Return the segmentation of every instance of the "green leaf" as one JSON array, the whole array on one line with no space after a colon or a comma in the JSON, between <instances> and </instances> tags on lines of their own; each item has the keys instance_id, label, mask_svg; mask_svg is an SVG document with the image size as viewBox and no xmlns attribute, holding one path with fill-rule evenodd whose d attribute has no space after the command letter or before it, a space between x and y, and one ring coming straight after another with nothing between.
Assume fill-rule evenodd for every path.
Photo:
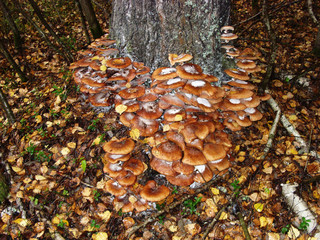
<instances>
[{"instance_id":1,"label":"green leaf","mask_svg":"<svg viewBox=\"0 0 320 240\"><path fill-rule=\"evenodd\" d=\"M86 168L87 164L85 159L81 161L81 167L84 173L86 170Z\"/></svg>"}]
</instances>

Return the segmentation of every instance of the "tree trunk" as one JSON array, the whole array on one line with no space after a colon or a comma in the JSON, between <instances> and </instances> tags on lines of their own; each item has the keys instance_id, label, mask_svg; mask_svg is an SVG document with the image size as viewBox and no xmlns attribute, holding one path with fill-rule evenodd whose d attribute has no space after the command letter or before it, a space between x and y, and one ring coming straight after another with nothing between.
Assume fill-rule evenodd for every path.
<instances>
[{"instance_id":1,"label":"tree trunk","mask_svg":"<svg viewBox=\"0 0 320 240\"><path fill-rule=\"evenodd\" d=\"M9 9L8 8L3 0L0 0L0 7L3 13L3 14L8 22L8 23L10 27L13 32L14 41L15 47L20 55L22 55L22 42L23 42L21 38L20 33L13 19Z\"/></svg>"},{"instance_id":2,"label":"tree trunk","mask_svg":"<svg viewBox=\"0 0 320 240\"><path fill-rule=\"evenodd\" d=\"M14 124L15 122L15 118L10 106L8 103L7 99L3 92L2 91L1 87L0 89L0 104L5 112L8 119L11 124Z\"/></svg>"},{"instance_id":3,"label":"tree trunk","mask_svg":"<svg viewBox=\"0 0 320 240\"><path fill-rule=\"evenodd\" d=\"M203 68L204 72L213 74L218 77L221 77L222 63L222 57L220 49L220 27L224 25L228 22L230 6L230 0L214 0L208 1L186 0L188 1L176 0L114 0L113 3L113 12L111 22L111 37L117 40L119 50L133 59L137 61L141 61L153 69L162 66L169 66L168 53L189 53L193 55L193 63L199 64Z\"/></svg>"},{"instance_id":4,"label":"tree trunk","mask_svg":"<svg viewBox=\"0 0 320 240\"><path fill-rule=\"evenodd\" d=\"M47 21L45 19L39 7L35 1L33 0L28 0L41 22L49 32L51 35L61 47L63 52L64 52L66 57L67 57L69 62L71 62L73 61L73 57L68 48L59 38Z\"/></svg>"},{"instance_id":5,"label":"tree trunk","mask_svg":"<svg viewBox=\"0 0 320 240\"><path fill-rule=\"evenodd\" d=\"M26 76L22 71L19 66L18 66L10 53L4 43L3 39L0 39L0 49L5 57L11 65L16 73L17 73L22 81L22 82L26 82L28 80Z\"/></svg>"},{"instance_id":6,"label":"tree trunk","mask_svg":"<svg viewBox=\"0 0 320 240\"><path fill-rule=\"evenodd\" d=\"M83 27L86 39L88 44L90 44L91 41L89 33L87 27L84 14L83 15L83 11L80 3L79 0L75 0L75 4L77 5L79 12L81 20L82 27Z\"/></svg>"},{"instance_id":7,"label":"tree trunk","mask_svg":"<svg viewBox=\"0 0 320 240\"><path fill-rule=\"evenodd\" d=\"M101 37L103 34L103 32L99 23L97 19L92 5L91 0L79 0L80 3L85 16L92 34L94 39Z\"/></svg>"},{"instance_id":8,"label":"tree trunk","mask_svg":"<svg viewBox=\"0 0 320 240\"><path fill-rule=\"evenodd\" d=\"M318 26L318 30L315 41L313 46L313 50L314 54L318 57L320 57L320 23Z\"/></svg>"}]
</instances>

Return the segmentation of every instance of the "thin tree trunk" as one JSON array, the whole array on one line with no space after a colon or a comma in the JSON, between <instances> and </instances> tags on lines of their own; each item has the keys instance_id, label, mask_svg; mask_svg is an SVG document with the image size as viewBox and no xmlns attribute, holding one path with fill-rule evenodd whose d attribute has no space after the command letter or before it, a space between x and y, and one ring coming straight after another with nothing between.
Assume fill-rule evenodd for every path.
<instances>
[{"instance_id":1,"label":"thin tree trunk","mask_svg":"<svg viewBox=\"0 0 320 240\"><path fill-rule=\"evenodd\" d=\"M41 22L49 32L56 41L61 47L69 61L72 62L73 60L72 54L70 52L68 48L59 38L52 28L48 23L43 16L43 15L40 9L34 0L28 0Z\"/></svg>"},{"instance_id":2,"label":"thin tree trunk","mask_svg":"<svg viewBox=\"0 0 320 240\"><path fill-rule=\"evenodd\" d=\"M19 66L18 66L10 53L4 43L3 39L0 39L0 48L3 54L6 58L8 61L12 66L14 70L19 76L22 81L25 82L28 80L26 76L21 70Z\"/></svg>"},{"instance_id":3,"label":"thin tree trunk","mask_svg":"<svg viewBox=\"0 0 320 240\"><path fill-rule=\"evenodd\" d=\"M23 51L22 45L23 41L21 37L20 33L12 17L12 15L10 12L10 11L3 0L0 0L0 6L3 13L3 14L8 22L8 23L10 27L13 32L14 41L15 47L20 55L22 55Z\"/></svg>"},{"instance_id":4,"label":"thin tree trunk","mask_svg":"<svg viewBox=\"0 0 320 240\"><path fill-rule=\"evenodd\" d=\"M80 3L85 16L88 23L89 27L94 39L101 37L103 34L103 32L99 23L97 19L92 5L91 0L79 0Z\"/></svg>"},{"instance_id":5,"label":"thin tree trunk","mask_svg":"<svg viewBox=\"0 0 320 240\"><path fill-rule=\"evenodd\" d=\"M267 9L268 9L268 2L265 0L263 0L262 5L262 12L263 22L265 26L267 32L269 36L269 38L271 42L271 53L269 58L268 61L266 73L259 88L259 91L263 93L266 89L267 88L271 78L271 76L273 72L275 61L277 55L277 51L276 36L272 28Z\"/></svg>"},{"instance_id":6,"label":"thin tree trunk","mask_svg":"<svg viewBox=\"0 0 320 240\"><path fill-rule=\"evenodd\" d=\"M6 97L2 91L1 87L0 89L0 102L2 107L5 112L8 119L11 124L14 124L16 120L15 121L15 117L11 109L10 105L9 105Z\"/></svg>"},{"instance_id":7,"label":"thin tree trunk","mask_svg":"<svg viewBox=\"0 0 320 240\"><path fill-rule=\"evenodd\" d=\"M42 31L42 30L23 9L17 0L12 0L16 6L18 6L20 11L22 15L30 24L34 26L34 27L44 39L50 47L51 47L59 54L69 63L70 63L68 56L66 56L64 52L63 52L57 47L56 47L48 37L44 31Z\"/></svg>"},{"instance_id":8,"label":"thin tree trunk","mask_svg":"<svg viewBox=\"0 0 320 240\"><path fill-rule=\"evenodd\" d=\"M313 48L313 53L318 57L320 57L320 23L318 26L318 30L317 34Z\"/></svg>"},{"instance_id":9,"label":"thin tree trunk","mask_svg":"<svg viewBox=\"0 0 320 240\"><path fill-rule=\"evenodd\" d=\"M174 53L178 54L185 53L190 53L194 57L192 61L202 67L204 72L213 74L218 77L222 77L222 56L220 46L220 28L228 22L230 7L230 0L224 0L202 1L192 0L188 1L174 0L154 0L150 1L126 0L113 0L113 10L111 22L111 37L117 40L120 51L129 56L136 61L141 61L153 69L162 66L169 66L168 53Z\"/></svg>"},{"instance_id":10,"label":"thin tree trunk","mask_svg":"<svg viewBox=\"0 0 320 240\"><path fill-rule=\"evenodd\" d=\"M78 8L81 19L81 23L84 30L86 39L88 44L90 44L91 41L89 32L88 31L85 18L81 5L79 1L80 0L75 0L75 2Z\"/></svg>"},{"instance_id":11,"label":"thin tree trunk","mask_svg":"<svg viewBox=\"0 0 320 240\"><path fill-rule=\"evenodd\" d=\"M7 197L9 190L9 188L5 179L2 168L0 171L0 203L2 203Z\"/></svg>"}]
</instances>

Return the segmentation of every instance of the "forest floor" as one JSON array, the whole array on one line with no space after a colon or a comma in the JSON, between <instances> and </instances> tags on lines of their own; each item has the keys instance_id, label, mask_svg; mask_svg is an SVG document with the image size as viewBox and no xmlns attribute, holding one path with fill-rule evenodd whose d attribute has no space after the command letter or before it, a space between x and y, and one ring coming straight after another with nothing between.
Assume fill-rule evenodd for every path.
<instances>
[{"instance_id":1,"label":"forest floor","mask_svg":"<svg viewBox=\"0 0 320 240\"><path fill-rule=\"evenodd\" d=\"M26 27L24 56L16 59L29 71L30 82L21 82L5 59L1 58L0 85L6 95L17 120L14 125L10 125L1 110L0 122L2 169L11 182L8 200L0 206L1 214L0 231L3 240L7 234L13 239L108 239L126 239L129 231L135 229L132 239L202 239L205 232L209 228L208 239L245 239L244 231L248 230L251 239L313 239L314 232L308 234L306 230L310 221L299 217L287 203L282 193L282 183L298 183L296 193L305 201L320 224L320 162L308 153L300 154L299 144L280 122L277 127L272 146L265 156L264 152L276 114L266 101L259 108L265 117L241 131L232 133L232 155L234 159L230 168L199 188L175 187L167 183L172 192L168 198L156 205L155 209L140 213L125 213L113 207L113 197L98 186L106 180L101 159L103 144L114 136L129 136L128 129L117 120L118 114L114 111L98 111L89 104L77 88L67 65L30 27ZM283 113L307 143L310 150L320 154L320 59L312 55L312 46L317 30L309 16L304 1L287 4L280 1L272 1L272 26L277 36L278 49L274 72L270 84L270 93L279 105ZM246 21L252 14L250 1L234 0L231 20L239 37L236 43L240 48L255 47L265 56L261 63L263 71L253 77L255 85L262 81L270 52L270 42L263 23L256 18ZM60 33L74 40L68 42L75 51L86 47L85 39L77 16L73 14L63 16L63 12L75 11L68 5L64 5L59 17L61 22L51 16L50 21L55 21ZM147 145L137 144L134 155L146 161ZM304 73L299 80L291 81L291 77ZM315 6L314 11L320 17L320 6ZM149 179L150 170L140 178ZM99 21L106 28L106 18ZM99 7L97 16L105 14ZM70 32L70 25L74 31Z\"/></svg>"}]
</instances>

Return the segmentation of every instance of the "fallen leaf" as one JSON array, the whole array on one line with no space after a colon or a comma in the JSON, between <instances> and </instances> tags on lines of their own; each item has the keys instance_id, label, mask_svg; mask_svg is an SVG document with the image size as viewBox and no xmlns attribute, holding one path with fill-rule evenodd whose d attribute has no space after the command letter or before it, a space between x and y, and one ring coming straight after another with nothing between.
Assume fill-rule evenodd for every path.
<instances>
[{"instance_id":1,"label":"fallen leaf","mask_svg":"<svg viewBox=\"0 0 320 240\"><path fill-rule=\"evenodd\" d=\"M264 208L264 204L260 203L256 203L255 205L254 203L254 208L257 210L255 211L262 212L263 208Z\"/></svg>"}]
</instances>

